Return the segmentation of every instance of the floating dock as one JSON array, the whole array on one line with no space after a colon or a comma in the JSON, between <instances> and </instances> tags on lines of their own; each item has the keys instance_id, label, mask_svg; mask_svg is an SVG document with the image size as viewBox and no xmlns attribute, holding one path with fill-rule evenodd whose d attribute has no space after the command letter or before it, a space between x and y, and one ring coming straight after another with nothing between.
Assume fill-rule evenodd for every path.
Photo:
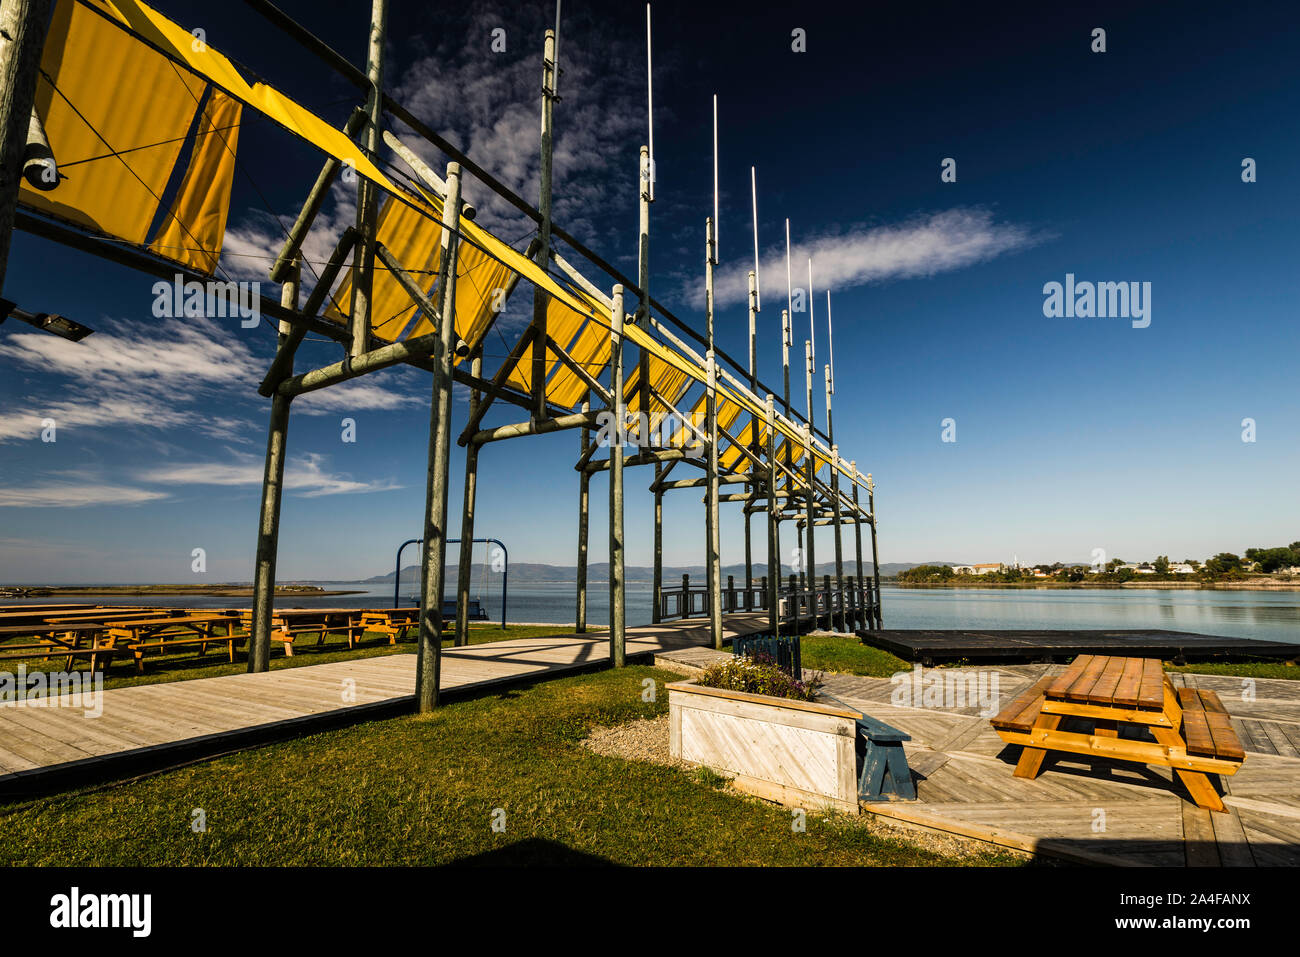
<instances>
[{"instance_id":1,"label":"floating dock","mask_svg":"<svg viewBox=\"0 0 1300 957\"><path fill-rule=\"evenodd\" d=\"M994 630L864 629L856 632L864 643L890 652L903 659L927 665L954 660L1011 662L1024 661L1065 661L1079 654L1152 657L1178 662L1219 658L1295 660L1300 657L1300 644L1157 629L1121 630Z\"/></svg>"}]
</instances>

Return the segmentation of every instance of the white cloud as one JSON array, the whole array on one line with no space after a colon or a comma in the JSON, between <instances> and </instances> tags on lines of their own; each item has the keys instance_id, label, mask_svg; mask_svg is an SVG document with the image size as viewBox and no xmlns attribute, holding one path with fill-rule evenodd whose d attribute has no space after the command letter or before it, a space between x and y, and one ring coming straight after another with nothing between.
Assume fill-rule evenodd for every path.
<instances>
[{"instance_id":1,"label":"white cloud","mask_svg":"<svg viewBox=\"0 0 1300 957\"><path fill-rule=\"evenodd\" d=\"M201 462L167 464L139 472L138 479L144 483L168 486L204 485L223 486L261 486L265 466L259 458L238 456L239 461ZM293 458L285 466L284 490L299 493L305 497L395 490L401 487L390 480L359 482L342 475L330 473L323 468L324 456L312 453Z\"/></svg>"},{"instance_id":2,"label":"white cloud","mask_svg":"<svg viewBox=\"0 0 1300 957\"><path fill-rule=\"evenodd\" d=\"M0 507L35 508L64 507L68 508L101 505L130 505L167 498L167 493L132 487L109 485L98 485L58 481L54 482L43 482L39 485L26 488L10 486L0 486Z\"/></svg>"},{"instance_id":3,"label":"white cloud","mask_svg":"<svg viewBox=\"0 0 1300 957\"><path fill-rule=\"evenodd\" d=\"M807 260L813 258L813 294L824 299L824 289L835 291L884 280L924 277L969 266L1033 245L1041 239L1022 225L995 222L991 211L978 208L959 208L918 217L898 225L878 226L859 225L841 233L823 235L810 240L791 243L792 282L795 287L807 289ZM750 262L742 260L722 267L715 278L715 297L719 306L747 302ZM780 298L777 291L784 291L786 274L785 243L761 259L761 279L768 295ZM688 286L687 295L699 308L704 304L704 291L698 282Z\"/></svg>"}]
</instances>

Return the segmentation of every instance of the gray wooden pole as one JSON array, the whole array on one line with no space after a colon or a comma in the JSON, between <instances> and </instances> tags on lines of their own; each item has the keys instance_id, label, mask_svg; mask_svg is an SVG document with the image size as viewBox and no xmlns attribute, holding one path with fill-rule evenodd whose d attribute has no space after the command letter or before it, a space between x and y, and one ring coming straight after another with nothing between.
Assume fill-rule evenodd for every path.
<instances>
[{"instance_id":1,"label":"gray wooden pole","mask_svg":"<svg viewBox=\"0 0 1300 957\"><path fill-rule=\"evenodd\" d=\"M711 643L715 649L722 649L723 640L721 593L718 463L718 443L716 385L716 368L714 354L711 350L706 355L707 386L706 411L706 430L708 435L707 468L708 485L706 510L707 544L706 548L708 601Z\"/></svg>"},{"instance_id":2,"label":"gray wooden pole","mask_svg":"<svg viewBox=\"0 0 1300 957\"><path fill-rule=\"evenodd\" d=\"M354 256L350 318L351 342L348 354L355 358L366 351L371 327L371 302L374 270L374 245L380 188L364 177L358 176L356 226L361 238ZM373 0L367 51L367 76L369 84L366 106L368 121L364 139L366 154L374 160L379 146L383 96L384 45L388 12L388 0Z\"/></svg>"},{"instance_id":3,"label":"gray wooden pole","mask_svg":"<svg viewBox=\"0 0 1300 957\"><path fill-rule=\"evenodd\" d=\"M716 361L714 351L714 270L717 260L716 225L712 218L706 218L706 370L707 374L705 410L706 416L707 449L706 474L708 480L706 498L706 575L711 643L715 649L721 649L723 642L721 595L718 434L716 389L717 381Z\"/></svg>"},{"instance_id":4,"label":"gray wooden pole","mask_svg":"<svg viewBox=\"0 0 1300 957\"><path fill-rule=\"evenodd\" d=\"M540 245L536 261L543 271L549 271L552 218L553 111L555 98L556 65L555 60L555 32L548 29L545 33L544 46L541 111L540 223L539 228ZM539 334L533 338L531 383L534 403L533 416L539 420L546 418L545 383L547 367L547 311L549 296L541 286L534 286L533 309L533 323Z\"/></svg>"},{"instance_id":5,"label":"gray wooden pole","mask_svg":"<svg viewBox=\"0 0 1300 957\"><path fill-rule=\"evenodd\" d=\"M3 138L0 142L0 289L3 289L11 240L43 46L49 20L50 0L0 0L0 134Z\"/></svg>"},{"instance_id":6,"label":"gray wooden pole","mask_svg":"<svg viewBox=\"0 0 1300 957\"><path fill-rule=\"evenodd\" d=\"M747 503L744 509L744 542L745 564L745 589L744 606L745 610L753 610L753 576L751 511ZM750 483L746 488L747 493L752 493L754 486ZM751 467L751 476L753 471Z\"/></svg>"},{"instance_id":7,"label":"gray wooden pole","mask_svg":"<svg viewBox=\"0 0 1300 957\"><path fill-rule=\"evenodd\" d=\"M879 629L883 627L880 587L880 573L877 542L877 536L876 513L874 505L874 483L871 475L869 472L867 477L868 497L868 509L871 515L871 542L875 596L874 608L876 628Z\"/></svg>"},{"instance_id":8,"label":"gray wooden pole","mask_svg":"<svg viewBox=\"0 0 1300 957\"><path fill-rule=\"evenodd\" d=\"M660 623L662 619L663 567L663 538L662 513L663 491L658 485L662 475L663 463L656 461L655 467L654 513L653 518L653 538L652 623Z\"/></svg>"},{"instance_id":9,"label":"gray wooden pole","mask_svg":"<svg viewBox=\"0 0 1300 957\"><path fill-rule=\"evenodd\" d=\"M817 569L815 553L815 524L816 518L814 482L816 470L816 462L813 450L811 426L805 426L804 431L806 458L807 490L806 503L806 549L805 558L807 565L808 582L810 601L810 611L814 619L812 628L816 629L816 607Z\"/></svg>"},{"instance_id":10,"label":"gray wooden pole","mask_svg":"<svg viewBox=\"0 0 1300 957\"><path fill-rule=\"evenodd\" d=\"M268 435L255 565L253 605L251 617L252 632L249 649L248 671L254 673L268 671L269 664L280 518L291 396L277 392L273 395ZM281 289L281 305L289 309L297 310L301 270L295 260ZM283 331L280 336L280 349L293 349ZM292 372L292 354L287 359L287 371Z\"/></svg>"},{"instance_id":11,"label":"gray wooden pole","mask_svg":"<svg viewBox=\"0 0 1300 957\"><path fill-rule=\"evenodd\" d=\"M774 638L780 635L779 611L779 584L781 568L780 564L776 488L777 468L775 450L775 398L770 393L766 397L767 459L769 465L766 477L769 495L767 513L768 550L767 599L769 610L769 627Z\"/></svg>"},{"instance_id":12,"label":"gray wooden pole","mask_svg":"<svg viewBox=\"0 0 1300 957\"><path fill-rule=\"evenodd\" d=\"M431 400L429 453L424 524L421 579L421 601L417 663L416 696L418 710L425 713L436 707L439 699L442 617L448 498L447 484L451 443L452 363L455 332L455 296L459 222L461 210L461 175L459 163L451 162L447 167L448 190L443 209L441 251L438 285L441 295L440 310L441 342L436 352Z\"/></svg>"},{"instance_id":13,"label":"gray wooden pole","mask_svg":"<svg viewBox=\"0 0 1300 957\"><path fill-rule=\"evenodd\" d=\"M639 203L638 280L640 288L640 298L638 308L634 315L634 321L646 328L650 328L649 259L649 221L652 198L652 180L654 176L649 146L642 146L640 155L642 175ZM643 348L639 349L638 370L640 401L640 409L649 419L651 411L651 400L648 352Z\"/></svg>"},{"instance_id":14,"label":"gray wooden pole","mask_svg":"<svg viewBox=\"0 0 1300 957\"><path fill-rule=\"evenodd\" d=\"M859 493L857 480L856 461L850 461L850 468L853 481L852 494L855 507L854 514L854 528L856 551L857 587L863 590L865 581L861 527L862 522L859 501ZM871 623L867 618L871 607L868 602L859 601L859 612L863 627L870 627Z\"/></svg>"},{"instance_id":15,"label":"gray wooden pole","mask_svg":"<svg viewBox=\"0 0 1300 957\"><path fill-rule=\"evenodd\" d=\"M476 505L477 470L480 445L471 444L466 448L465 461L465 473L458 562L457 591L457 607L454 644L459 647L469 645L468 627L469 597ZM482 370L482 350L481 345L475 349L471 364L471 371L475 378L480 378ZM479 390L471 389L469 406L471 416L476 411L481 398Z\"/></svg>"},{"instance_id":16,"label":"gray wooden pole","mask_svg":"<svg viewBox=\"0 0 1300 957\"><path fill-rule=\"evenodd\" d=\"M611 388L616 426L609 454L610 464L609 497L610 514L609 527L610 651L611 662L616 668L625 665L625 580L622 423L624 422L623 364L624 290L622 284L613 286L611 317Z\"/></svg>"},{"instance_id":17,"label":"gray wooden pole","mask_svg":"<svg viewBox=\"0 0 1300 957\"><path fill-rule=\"evenodd\" d=\"M576 614L576 633L586 633L587 619L588 552L589 528L589 497L590 475L586 470L580 470L577 579ZM581 454L586 455L591 442L591 433L589 428L582 428L581 433ZM590 412L590 399L586 398L582 404L582 412L586 413Z\"/></svg>"}]
</instances>

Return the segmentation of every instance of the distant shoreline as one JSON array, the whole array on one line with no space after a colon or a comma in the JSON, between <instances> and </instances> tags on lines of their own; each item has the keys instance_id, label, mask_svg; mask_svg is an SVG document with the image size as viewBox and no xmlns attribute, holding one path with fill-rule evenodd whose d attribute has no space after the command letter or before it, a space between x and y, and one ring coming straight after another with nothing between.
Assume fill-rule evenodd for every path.
<instances>
[{"instance_id":1,"label":"distant shoreline","mask_svg":"<svg viewBox=\"0 0 1300 957\"><path fill-rule=\"evenodd\" d=\"M166 596L249 597L253 595L253 585L110 585L106 586L22 586L0 589L0 595L7 597L32 598L37 597L83 595ZM290 586L278 586L275 591L276 597L317 597L362 594L367 592L356 590L327 590L314 586Z\"/></svg>"},{"instance_id":2,"label":"distant shoreline","mask_svg":"<svg viewBox=\"0 0 1300 957\"><path fill-rule=\"evenodd\" d=\"M1150 589L1191 590L1300 591L1300 581L1290 582L1249 581L1239 582L1188 582L1166 581L1140 582L1064 582L1042 581L1012 582L932 582L920 583L892 581L882 578L882 585L888 584L894 587L911 589L960 588L1005 589L1112 589L1131 590Z\"/></svg>"}]
</instances>

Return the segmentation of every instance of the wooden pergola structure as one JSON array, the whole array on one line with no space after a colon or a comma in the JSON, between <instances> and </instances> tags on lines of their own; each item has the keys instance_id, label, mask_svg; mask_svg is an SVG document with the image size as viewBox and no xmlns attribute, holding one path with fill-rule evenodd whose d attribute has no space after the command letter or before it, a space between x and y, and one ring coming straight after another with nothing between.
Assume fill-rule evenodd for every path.
<instances>
[{"instance_id":1,"label":"wooden pergola structure","mask_svg":"<svg viewBox=\"0 0 1300 957\"><path fill-rule=\"evenodd\" d=\"M862 526L868 527L876 566L874 484L838 454L830 411L833 377L826 375L827 432L791 409L789 375L790 315L783 311L784 388L780 400L757 378L757 276L750 272L748 363L740 365L714 343L715 224L707 218L704 333L681 321L650 296L649 243L654 168L647 146L639 151L639 271L635 283L552 221L552 147L558 71L555 31L546 31L542 58L540 195L534 208L382 91L388 0L372 0L367 65L362 72L266 0L246 0L276 26L357 87L362 102L338 130L264 83L249 83L235 64L138 0L58 0L50 17L51 0L1 0L7 41L0 41L0 126L4 131L0 192L0 242L7 243L11 224L154 275L206 279L217 271L241 110L255 109L321 149L327 157L269 273L281 296L261 306L279 325L277 350L259 390L271 403L256 557L250 672L267 670L288 428L293 398L402 363L427 369L432 377L416 697L422 711L438 703L452 441L466 449L460 539L473 538L480 453L494 443L566 430L578 432L577 629L587 630L589 482L596 472L609 471L610 655L615 666L624 664L624 476L628 467L653 466L655 621L663 614L662 502L665 492L701 488L706 512L707 610L715 648L723 641L719 511L722 503L742 503L745 522L745 609L765 608L774 634L781 630L780 524L795 522L808 569L815 569L813 531L828 524L834 529L837 603L827 600L827 612L839 627L880 624L878 567L873 590L864 578ZM126 181L118 163L145 186L156 234L125 226L124 199L87 198L57 178L53 190L19 184L39 134L55 164L68 158L78 117L118 160L86 171ZM81 62L93 45L103 72L118 66L118 82L151 83L158 130L190 129L190 155L142 172L121 156L158 145L116 143L112 99L77 110L77 99L115 80ZM302 246L330 190L344 169L357 175L357 221L344 231L304 299ZM478 226L462 191L469 175L537 224L537 234L523 252ZM521 279L532 285L532 320L494 371L486 369L483 341ZM334 364L296 372L295 353L308 332L338 343L345 354ZM471 551L462 549L457 572L455 641L466 644ZM435 171L392 129L395 120L449 157L444 172ZM751 523L755 514L766 518L766 588L756 595ZM452 436L452 384L470 389L469 421ZM857 585L845 586L843 527L855 531ZM484 416L497 405L518 406L526 416L510 424L484 428ZM591 281L556 249L557 240L604 278ZM812 574L784 594L795 603L818 590ZM810 348L806 365L810 415L814 374Z\"/></svg>"}]
</instances>

